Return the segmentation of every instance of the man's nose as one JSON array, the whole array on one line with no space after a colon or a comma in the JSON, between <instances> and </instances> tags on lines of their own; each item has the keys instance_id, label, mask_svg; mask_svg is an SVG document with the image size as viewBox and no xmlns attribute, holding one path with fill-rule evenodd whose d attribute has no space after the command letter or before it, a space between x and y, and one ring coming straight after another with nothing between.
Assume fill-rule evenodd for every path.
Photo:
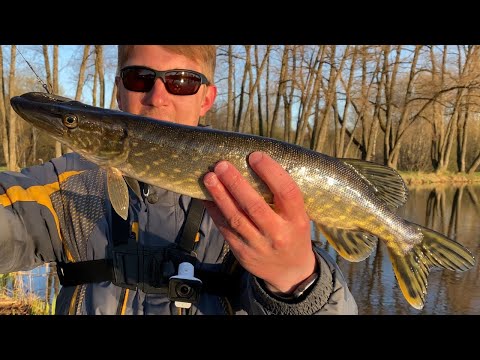
<instances>
[{"instance_id":1,"label":"man's nose","mask_svg":"<svg viewBox=\"0 0 480 360\"><path fill-rule=\"evenodd\" d=\"M169 94L162 79L158 78L157 78L151 90L147 93L147 97L149 98L152 105L159 105L165 102L168 98Z\"/></svg>"}]
</instances>

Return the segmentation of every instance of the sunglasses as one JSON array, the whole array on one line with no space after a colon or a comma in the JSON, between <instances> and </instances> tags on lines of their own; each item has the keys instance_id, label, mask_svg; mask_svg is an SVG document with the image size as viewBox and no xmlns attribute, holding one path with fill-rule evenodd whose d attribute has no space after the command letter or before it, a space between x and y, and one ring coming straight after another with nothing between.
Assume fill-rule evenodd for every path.
<instances>
[{"instance_id":1,"label":"sunglasses","mask_svg":"<svg viewBox=\"0 0 480 360\"><path fill-rule=\"evenodd\" d=\"M124 87L129 91L140 92L148 92L152 89L157 78L162 79L166 89L170 94L177 95L193 95L197 93L202 84L211 85L205 75L192 70L178 69L162 71L158 71L144 66L128 66L121 69L120 74Z\"/></svg>"}]
</instances>

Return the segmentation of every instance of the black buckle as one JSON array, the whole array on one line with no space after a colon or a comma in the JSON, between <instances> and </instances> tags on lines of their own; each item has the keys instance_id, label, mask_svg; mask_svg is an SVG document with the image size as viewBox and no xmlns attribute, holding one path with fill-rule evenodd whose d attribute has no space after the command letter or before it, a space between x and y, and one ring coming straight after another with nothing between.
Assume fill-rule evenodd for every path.
<instances>
[{"instance_id":1,"label":"black buckle","mask_svg":"<svg viewBox=\"0 0 480 360\"><path fill-rule=\"evenodd\" d=\"M114 248L113 253L113 271L114 275L113 284L125 288L134 290L137 288L138 280L138 251L136 246L124 245L119 245Z\"/></svg>"},{"instance_id":2,"label":"black buckle","mask_svg":"<svg viewBox=\"0 0 480 360\"><path fill-rule=\"evenodd\" d=\"M182 250L176 249L174 245L170 246L155 248L142 248L130 245L119 245L114 248L113 253L113 268L114 278L113 283L118 286L135 290L139 289L146 293L164 294L168 295L169 280L171 276L175 275L179 264L184 261L188 261L195 264L196 258L187 254Z\"/></svg>"},{"instance_id":3,"label":"black buckle","mask_svg":"<svg viewBox=\"0 0 480 360\"><path fill-rule=\"evenodd\" d=\"M167 294L169 277L175 274L175 266L166 255L168 254L166 246L162 248L152 249L144 249L141 253L139 257L141 263L139 269L143 270L139 272L139 282L138 286L144 293Z\"/></svg>"}]
</instances>

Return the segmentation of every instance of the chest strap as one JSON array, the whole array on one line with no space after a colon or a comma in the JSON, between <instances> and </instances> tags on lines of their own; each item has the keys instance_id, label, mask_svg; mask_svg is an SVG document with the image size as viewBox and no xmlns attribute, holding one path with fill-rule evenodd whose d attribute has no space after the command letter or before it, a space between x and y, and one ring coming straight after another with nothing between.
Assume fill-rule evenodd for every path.
<instances>
[{"instance_id":1,"label":"chest strap","mask_svg":"<svg viewBox=\"0 0 480 360\"><path fill-rule=\"evenodd\" d=\"M124 220L112 210L113 259L102 259L69 263L57 263L57 271L61 286L73 286L88 283L95 283L109 281L122 288L139 289L147 293L168 294L168 280L175 272L181 262L188 261L195 265L195 277L201 279L203 291L220 296L230 296L238 287L239 276L224 272L224 264L209 264L208 270L200 265L190 254L193 249L195 241L204 213L203 201L196 199L192 199L181 234L177 238L177 243L162 247L152 248L142 248L136 243L134 234L130 234L130 219Z\"/></svg>"},{"instance_id":2,"label":"chest strap","mask_svg":"<svg viewBox=\"0 0 480 360\"><path fill-rule=\"evenodd\" d=\"M201 222L204 214L205 208L203 204L203 201L195 198L192 198L187 215L187 217L181 234L178 238L177 243L184 251L191 252L193 249L197 234L199 231Z\"/></svg>"}]
</instances>

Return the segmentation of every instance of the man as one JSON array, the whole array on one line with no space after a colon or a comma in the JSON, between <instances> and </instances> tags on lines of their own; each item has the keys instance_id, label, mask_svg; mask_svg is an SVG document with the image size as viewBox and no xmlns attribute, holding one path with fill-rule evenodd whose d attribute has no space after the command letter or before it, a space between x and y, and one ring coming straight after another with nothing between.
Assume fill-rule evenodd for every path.
<instances>
[{"instance_id":1,"label":"man","mask_svg":"<svg viewBox=\"0 0 480 360\"><path fill-rule=\"evenodd\" d=\"M57 301L57 314L319 314L324 313L357 314L356 304L338 268L325 252L312 249L309 219L305 211L301 192L287 172L266 154L255 151L249 158L250 166L266 183L274 195L274 211L229 162L221 161L202 180L213 198L212 202L202 202L207 211L202 215L201 206L191 198L141 183L141 194L131 191L128 221L119 220L112 208L105 190L105 172L76 154L70 153L42 165L25 169L20 173L0 173L0 228L5 229L0 237L0 273L29 269L44 262L57 262L63 286ZM117 98L119 109L131 113L197 127L200 117L205 115L213 105L217 91L213 82L216 55L215 46L182 46L137 45L119 47L118 55ZM173 290L169 279L178 272L179 263L195 264L194 271ZM190 282L198 275L202 283L201 288ZM197 229L195 237L187 234L192 227ZM191 299L189 293L192 289L200 295Z\"/></svg>"}]
</instances>

